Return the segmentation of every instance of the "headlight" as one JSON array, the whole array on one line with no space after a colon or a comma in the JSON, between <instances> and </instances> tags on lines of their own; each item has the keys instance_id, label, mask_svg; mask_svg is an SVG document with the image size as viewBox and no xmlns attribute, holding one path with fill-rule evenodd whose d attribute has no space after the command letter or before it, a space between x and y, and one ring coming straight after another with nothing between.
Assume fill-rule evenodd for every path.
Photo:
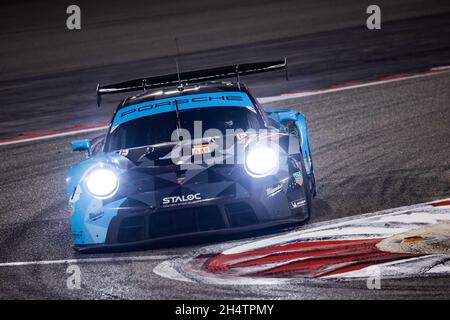
<instances>
[{"instance_id":1,"label":"headlight","mask_svg":"<svg viewBox=\"0 0 450 320\"><path fill-rule=\"evenodd\" d=\"M86 185L89 191L95 196L101 198L108 198L112 196L116 192L118 188L118 179L115 173L111 170L101 168L103 169L96 169L91 172L87 177L86 181Z\"/></svg>"},{"instance_id":2,"label":"headlight","mask_svg":"<svg viewBox=\"0 0 450 320\"><path fill-rule=\"evenodd\" d=\"M249 150L246 159L246 167L249 174L254 177L262 177L274 172L278 167L279 156L277 152L273 149L269 147L255 147Z\"/></svg>"}]
</instances>

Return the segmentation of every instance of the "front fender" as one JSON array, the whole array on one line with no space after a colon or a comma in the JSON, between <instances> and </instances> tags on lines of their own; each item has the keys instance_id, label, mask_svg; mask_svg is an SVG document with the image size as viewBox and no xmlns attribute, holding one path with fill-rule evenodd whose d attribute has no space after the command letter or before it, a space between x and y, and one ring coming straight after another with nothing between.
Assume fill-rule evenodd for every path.
<instances>
[{"instance_id":1,"label":"front fender","mask_svg":"<svg viewBox=\"0 0 450 320\"><path fill-rule=\"evenodd\" d=\"M305 117L302 113L295 110L287 109L272 108L268 108L264 110L269 116L280 124L285 125L288 123L294 123L299 133L300 142L302 155L304 160L307 174L310 175L313 169L312 165L312 161L309 134L308 126L307 121Z\"/></svg>"},{"instance_id":2,"label":"front fender","mask_svg":"<svg viewBox=\"0 0 450 320\"><path fill-rule=\"evenodd\" d=\"M110 221L115 217L124 199L109 203L105 205L103 200L95 197L91 193L86 190L85 179L88 173L94 168L102 164L111 167L119 176L127 167L129 160L122 156L116 153L104 154L102 153L79 162L68 170L66 179L67 185L67 193L69 208L71 215L70 219L72 230L73 240L75 245L91 244L99 244L105 242L107 232Z\"/></svg>"}]
</instances>

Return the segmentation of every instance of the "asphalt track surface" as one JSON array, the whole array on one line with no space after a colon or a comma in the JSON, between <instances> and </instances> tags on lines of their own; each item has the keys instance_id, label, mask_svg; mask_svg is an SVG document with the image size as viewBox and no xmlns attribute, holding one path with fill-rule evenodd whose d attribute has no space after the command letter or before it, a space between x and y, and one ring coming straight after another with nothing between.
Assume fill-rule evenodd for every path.
<instances>
[{"instance_id":1,"label":"asphalt track surface","mask_svg":"<svg viewBox=\"0 0 450 320\"><path fill-rule=\"evenodd\" d=\"M446 65L450 65L450 12L440 14L384 23L381 30L369 31L363 23L356 27L265 41L196 52L191 54L182 54L181 61L183 70L192 70L229 64L278 59L286 56L288 60L290 81L285 81L283 72L246 77L245 82L252 90L256 96L270 96L298 90L312 90L352 81L371 80L398 73L426 70L431 67ZM109 122L121 96L104 96L102 106L99 110L96 105L95 89L98 83L105 84L141 77L176 72L174 56L133 61L94 67L84 68L74 71L64 71L13 80L0 81L0 94L2 102L0 117L0 138L13 137L21 133L70 128L81 124L85 125ZM39 61L44 58L38 51L35 60ZM29 40L22 39L25 44Z\"/></svg>"},{"instance_id":2,"label":"asphalt track surface","mask_svg":"<svg viewBox=\"0 0 450 320\"><path fill-rule=\"evenodd\" d=\"M69 166L80 160L82 155L70 153L69 141L97 133L18 144L0 147L0 297L4 298L119 298L123 299L202 298L262 299L269 298L304 299L339 298L450 298L450 279L440 277L420 279L383 280L382 290L368 290L364 281L296 280L289 285L225 286L186 283L159 277L152 270L160 261L189 254L205 244L164 248L135 252L94 255L78 255L72 251L65 192L65 173ZM313 204L314 216L311 222L317 222L448 197L450 176L450 73L440 73L417 78L318 95L270 104L295 108L303 112L309 120L318 185L318 195ZM255 44L240 48L206 51L186 56L183 60L186 66L200 66L204 60L210 66L251 56L258 60L287 55L293 61L290 70L291 80L287 83L274 74L267 77L252 77L247 81L258 96L269 96L294 90L313 89L354 80L369 80L400 72L418 71L450 63L449 14L435 16L392 22L376 37L354 28ZM79 123L109 121L113 107L107 100L104 108L97 111L92 93L97 81L106 82L116 79L119 72L126 80L150 61L139 61L122 65L83 69L78 73L67 73L31 79L21 83L30 89L25 96L17 80L1 82L3 107L1 136L5 137L25 132L62 128ZM20 265L5 266L1 263L94 258L78 264L82 272L82 290L67 290L67 263ZM169 71L167 59L151 60L155 72ZM55 100L60 107L55 109ZM415 28L421 32L411 32Z\"/></svg>"},{"instance_id":3,"label":"asphalt track surface","mask_svg":"<svg viewBox=\"0 0 450 320\"><path fill-rule=\"evenodd\" d=\"M301 109L309 119L318 181L318 196L314 202L314 222L403 205L423 202L447 196L449 192L450 166L448 155L450 150L450 132L449 128L450 72L423 77L308 97L298 100L286 101L283 105ZM83 285L81 290L66 289L67 264L19 266L0 266L1 298L8 298L239 298L362 298L436 298L449 297L450 279L437 278L390 280L383 281L383 290L369 291L363 282L354 281L344 282L317 280L297 280L290 285L278 286L212 286L180 282L159 277L152 272L153 268L164 259L188 254L202 245L184 247L158 248L146 251L112 254L116 257L152 255L155 260L137 261L101 261L80 263ZM34 144L27 143L2 147L1 217L0 254L3 262L34 261L81 258L104 258L112 255L75 255L70 248L71 240L64 191L64 175L69 165L81 158L71 153L68 142L71 138L63 137Z\"/></svg>"}]
</instances>

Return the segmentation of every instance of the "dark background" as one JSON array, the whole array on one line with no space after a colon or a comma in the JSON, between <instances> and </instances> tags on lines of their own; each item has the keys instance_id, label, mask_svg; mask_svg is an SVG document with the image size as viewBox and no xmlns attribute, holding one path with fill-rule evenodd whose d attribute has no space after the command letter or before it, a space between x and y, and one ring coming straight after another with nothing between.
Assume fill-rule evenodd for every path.
<instances>
[{"instance_id":1,"label":"dark background","mask_svg":"<svg viewBox=\"0 0 450 320\"><path fill-rule=\"evenodd\" d=\"M366 0L332 1L328 0L302 1L285 0L213 1L208 0L184 1L75 1L81 8L81 30L67 30L66 25L66 8L72 1L43 1L39 2L17 1L0 4L0 100L0 138L13 137L21 133L38 132L108 122L121 97L105 97L102 109L96 109L95 90L97 83L103 84L141 77L175 72L175 36L178 40L181 53L181 65L184 70L288 57L290 81L286 82L281 74L250 77L245 80L257 96L271 96L294 90L315 89L350 81L371 80L395 73L421 70L450 63L450 2L443 0L416 0L376 1L381 8L382 29L371 31L366 28L366 8L371 2Z\"/></svg>"},{"instance_id":2,"label":"dark background","mask_svg":"<svg viewBox=\"0 0 450 320\"><path fill-rule=\"evenodd\" d=\"M13 1L1 4L0 35L1 41L0 60L1 80L14 79L83 68L96 67L173 55L175 51L174 38L178 38L182 53L189 53L238 45L244 48L252 43L273 40L353 27L365 28L367 15L366 8L371 4L377 4L381 9L383 23L421 16L450 12L450 2L443 0L382 0L378 1L356 0L337 1L329 0L302 1L296 0L240 0L219 1L203 0L179 1L172 0L80 1ZM66 8L72 4L80 5L82 17L82 29L77 31L69 31L66 27ZM418 26L409 32L417 34Z\"/></svg>"}]
</instances>

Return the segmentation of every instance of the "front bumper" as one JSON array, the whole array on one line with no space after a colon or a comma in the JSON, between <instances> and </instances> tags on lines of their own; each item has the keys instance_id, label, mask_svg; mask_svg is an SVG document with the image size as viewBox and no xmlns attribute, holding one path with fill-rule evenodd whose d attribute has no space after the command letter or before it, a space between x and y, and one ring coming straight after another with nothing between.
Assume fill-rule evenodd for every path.
<instances>
[{"instance_id":1,"label":"front bumper","mask_svg":"<svg viewBox=\"0 0 450 320\"><path fill-rule=\"evenodd\" d=\"M269 199L253 198L237 199L233 197L229 197L203 201L192 205L169 208L163 208L153 211L147 207L135 207L122 210L111 220L106 238L105 243L119 243L139 241L154 238L173 236L184 234L190 234L227 229L231 229L267 223L272 221L293 218L286 195L281 192Z\"/></svg>"},{"instance_id":2,"label":"front bumper","mask_svg":"<svg viewBox=\"0 0 450 320\"><path fill-rule=\"evenodd\" d=\"M104 240L100 243L75 244L75 248L79 251L86 252L116 249L121 250L132 247L147 246L158 243L175 241L179 243L186 239L208 239L216 240L221 236L229 236L283 225L299 223L306 220L309 216L305 206L305 210L291 210L289 203L300 198L304 198L303 189L290 188L290 184L287 180L284 190L268 196L266 191L275 187L262 187L263 192L259 192L243 197L230 196L204 200L194 204L163 208L152 208L144 203L135 200L123 202L117 213L109 222Z\"/></svg>"},{"instance_id":3,"label":"front bumper","mask_svg":"<svg viewBox=\"0 0 450 320\"><path fill-rule=\"evenodd\" d=\"M199 238L220 235L228 235L267 228L272 226L302 222L309 217L306 207L292 210L290 203L301 203L305 198L304 189L292 175L286 172L281 172L275 176L252 180L235 169L233 180L220 180L211 183L212 177L210 172L206 183L194 181L181 185L171 182L159 182L158 187L148 191L138 184L139 180L133 177L133 185L124 187L124 192L116 197L107 201L96 200L81 193L81 200L77 202L71 219L74 242L77 249L84 251L88 248L120 248L171 240L181 241L186 238ZM198 194L202 194L200 201L164 206L164 197Z\"/></svg>"},{"instance_id":4,"label":"front bumper","mask_svg":"<svg viewBox=\"0 0 450 320\"><path fill-rule=\"evenodd\" d=\"M121 243L89 244L87 245L75 245L74 248L77 252L84 253L94 253L129 250L132 249L136 250L148 248L154 245L169 243L184 243L188 241L196 240L200 241L205 240L209 241L210 240L219 241L223 237L229 237L239 235L251 234L251 232L260 231L273 228L288 227L304 222L307 218L294 217L292 218L251 225L241 227L237 227L225 229L204 231L200 232L180 234L148 239L137 241Z\"/></svg>"}]
</instances>

